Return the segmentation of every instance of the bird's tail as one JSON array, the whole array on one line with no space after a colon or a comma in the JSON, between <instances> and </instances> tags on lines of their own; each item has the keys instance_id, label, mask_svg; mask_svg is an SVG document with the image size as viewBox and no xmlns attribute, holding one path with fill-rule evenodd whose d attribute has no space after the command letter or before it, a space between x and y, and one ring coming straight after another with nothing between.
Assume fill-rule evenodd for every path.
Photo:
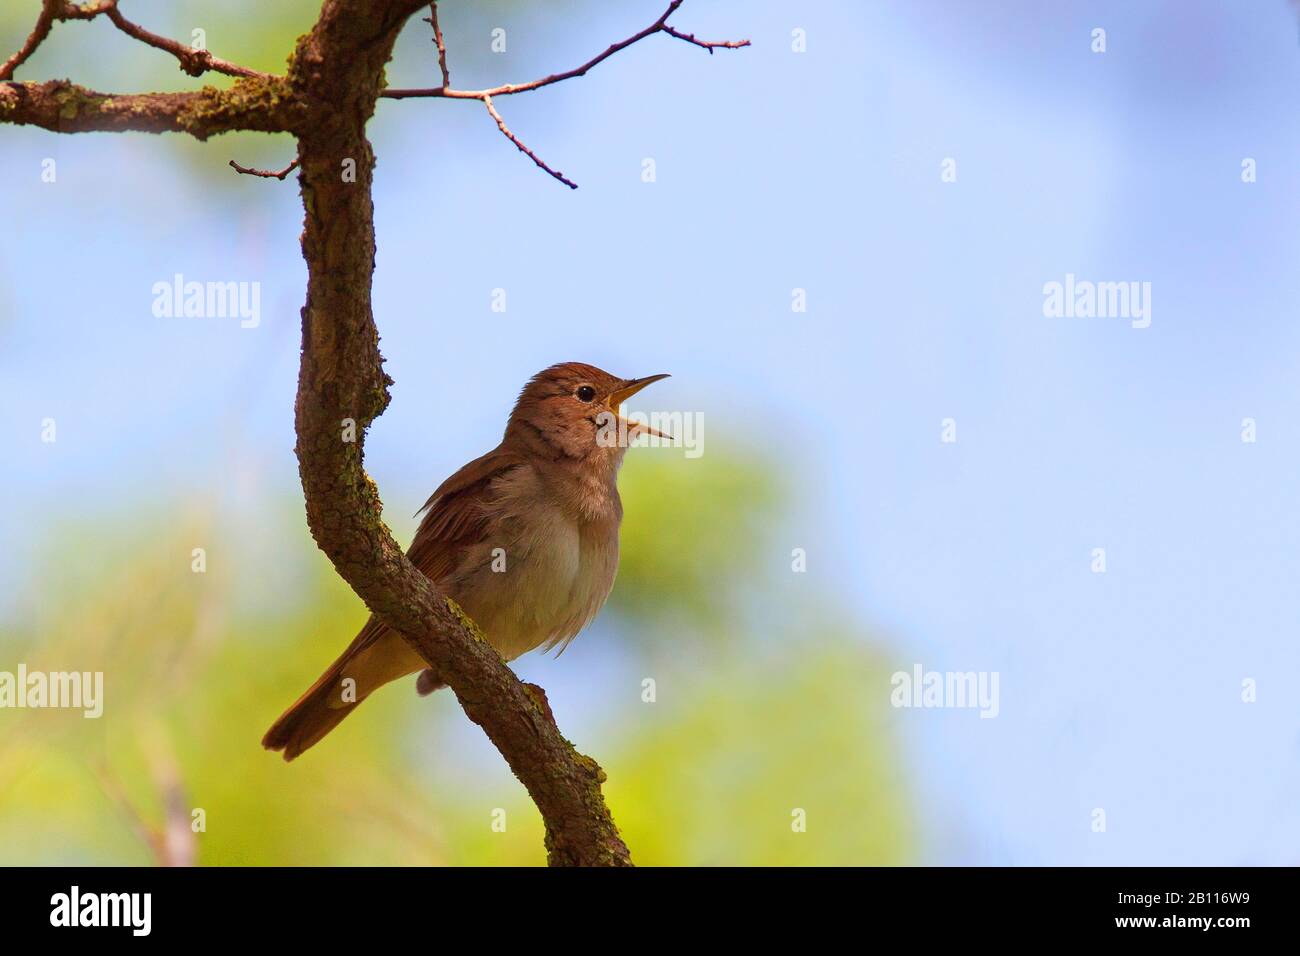
<instances>
[{"instance_id":1,"label":"bird's tail","mask_svg":"<svg viewBox=\"0 0 1300 956\"><path fill-rule=\"evenodd\" d=\"M346 655L335 662L308 691L301 696L269 729L262 740L263 747L273 751L282 751L285 760L290 761L318 742L354 710L359 702L343 702L341 672L346 660ZM339 701L338 706L331 706L336 697Z\"/></svg>"},{"instance_id":2,"label":"bird's tail","mask_svg":"<svg viewBox=\"0 0 1300 956\"><path fill-rule=\"evenodd\" d=\"M287 709L265 734L261 744L271 751L282 751L285 760L290 761L321 740L379 686L421 669L425 663L399 636L383 627L373 616L349 647L293 705Z\"/></svg>"}]
</instances>

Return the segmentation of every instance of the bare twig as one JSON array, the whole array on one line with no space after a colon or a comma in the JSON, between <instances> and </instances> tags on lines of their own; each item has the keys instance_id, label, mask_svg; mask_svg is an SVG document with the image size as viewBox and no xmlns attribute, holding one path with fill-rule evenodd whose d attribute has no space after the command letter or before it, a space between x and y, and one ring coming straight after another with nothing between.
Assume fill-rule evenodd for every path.
<instances>
[{"instance_id":1,"label":"bare twig","mask_svg":"<svg viewBox=\"0 0 1300 956\"><path fill-rule=\"evenodd\" d=\"M279 171L270 171L242 166L232 159L229 163L230 167L240 174L266 178L275 178L282 181L294 170L299 167L299 160L295 159L283 169Z\"/></svg>"},{"instance_id":2,"label":"bare twig","mask_svg":"<svg viewBox=\"0 0 1300 956\"><path fill-rule=\"evenodd\" d=\"M661 27L662 31L673 37L706 49L711 55L715 49L737 49L751 45L749 40L733 41L705 41L698 39L692 34L681 32L665 24Z\"/></svg>"},{"instance_id":3,"label":"bare twig","mask_svg":"<svg viewBox=\"0 0 1300 956\"><path fill-rule=\"evenodd\" d=\"M437 5L437 0L430 0L430 16L424 19L431 24L434 34L434 40L437 48L440 71L442 76L444 89L449 87L451 83L446 55L446 49L442 32L438 22Z\"/></svg>"},{"instance_id":4,"label":"bare twig","mask_svg":"<svg viewBox=\"0 0 1300 956\"><path fill-rule=\"evenodd\" d=\"M716 48L735 49L751 45L749 40L714 42L697 40L693 35L680 33L665 22L680 7L684 0L672 0L666 11L651 25L630 37L614 44L579 67L524 83L503 85L482 90L459 90L450 88L448 83L438 88L384 90L381 97L396 99L434 97L461 99L482 99L487 96L503 96L531 91L566 80L583 76L591 69L616 53L656 33L663 32L706 49L711 53Z\"/></svg>"},{"instance_id":5,"label":"bare twig","mask_svg":"<svg viewBox=\"0 0 1300 956\"><path fill-rule=\"evenodd\" d=\"M49 34L56 19L61 0L43 0L42 8L33 30L21 48L4 62L0 67L0 80L9 80L19 65L26 61Z\"/></svg>"},{"instance_id":6,"label":"bare twig","mask_svg":"<svg viewBox=\"0 0 1300 956\"><path fill-rule=\"evenodd\" d=\"M488 112L496 122L500 131L540 168L559 181L572 189L578 189L577 184L567 178L563 174L547 165L510 130L493 104L490 96L484 96L483 101Z\"/></svg>"}]
</instances>

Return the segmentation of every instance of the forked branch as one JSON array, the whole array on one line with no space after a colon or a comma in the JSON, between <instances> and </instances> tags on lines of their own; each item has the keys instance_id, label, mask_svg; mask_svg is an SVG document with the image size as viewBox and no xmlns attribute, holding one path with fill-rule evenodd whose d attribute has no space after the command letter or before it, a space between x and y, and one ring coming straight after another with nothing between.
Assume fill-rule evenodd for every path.
<instances>
[{"instance_id":1,"label":"forked branch","mask_svg":"<svg viewBox=\"0 0 1300 956\"><path fill-rule=\"evenodd\" d=\"M673 0L665 12L651 25L624 40L615 43L578 67L523 83L509 84L478 90L461 90L450 88L449 80L445 80L444 86L435 88L389 89L382 92L381 97L396 99L437 97L460 99L482 99L486 96L498 97L532 91L566 80L583 76L591 69L611 56L652 35L662 32L712 52L716 49L736 49L752 45L750 40L726 41L703 41L690 34L683 33L669 26L666 21L682 4L685 0Z\"/></svg>"},{"instance_id":2,"label":"forked branch","mask_svg":"<svg viewBox=\"0 0 1300 956\"><path fill-rule=\"evenodd\" d=\"M425 20L433 26L443 83L439 88L395 89L382 91L381 97L395 99L436 97L456 99L476 99L482 101L501 132L540 168L573 190L578 185L544 162L509 129L492 102L492 98L532 91L566 80L581 77L604 60L641 40L660 32L702 48L711 54L717 49L736 49L751 45L749 40L727 41L705 41L669 26L667 21L685 0L673 0L661 16L649 26L624 40L615 43L579 67L523 83L509 84L478 90L458 90L452 88L447 63L445 46L437 15L437 0L429 3L431 15Z\"/></svg>"}]
</instances>

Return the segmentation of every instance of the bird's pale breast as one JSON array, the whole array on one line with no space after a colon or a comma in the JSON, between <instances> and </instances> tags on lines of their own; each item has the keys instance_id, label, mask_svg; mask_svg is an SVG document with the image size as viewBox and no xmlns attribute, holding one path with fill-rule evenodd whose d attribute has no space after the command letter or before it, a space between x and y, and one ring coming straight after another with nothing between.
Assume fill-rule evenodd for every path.
<instances>
[{"instance_id":1,"label":"bird's pale breast","mask_svg":"<svg viewBox=\"0 0 1300 956\"><path fill-rule=\"evenodd\" d=\"M483 629L489 641L508 661L542 645L566 645L598 612L612 589L618 561L618 512L616 494L608 509L596 508L596 519L576 513L563 494L556 494L554 484L543 479L532 467L520 467L499 478L489 499L493 515L488 536L468 549L443 586Z\"/></svg>"}]
</instances>

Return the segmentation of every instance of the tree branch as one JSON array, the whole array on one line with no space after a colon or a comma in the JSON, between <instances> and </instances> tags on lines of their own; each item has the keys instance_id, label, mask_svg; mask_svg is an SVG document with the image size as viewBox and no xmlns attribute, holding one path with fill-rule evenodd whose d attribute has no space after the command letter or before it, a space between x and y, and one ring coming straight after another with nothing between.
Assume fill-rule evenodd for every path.
<instances>
[{"instance_id":1,"label":"tree branch","mask_svg":"<svg viewBox=\"0 0 1300 956\"><path fill-rule=\"evenodd\" d=\"M201 140L218 133L234 130L274 132L294 131L299 115L284 79L242 67L150 32L126 19L117 8L118 0L98 0L92 3L74 3L63 0L42 0L41 11L34 29L23 46L0 67L0 122L36 125L52 131L66 133L96 131L186 132ZM8 82L19 65L26 61L48 36L55 21L94 19L105 14L122 33L176 56L183 70L196 77L211 69L240 79L231 89L223 91L208 87L198 92L176 93L104 94L62 80L37 84Z\"/></svg>"},{"instance_id":2,"label":"tree branch","mask_svg":"<svg viewBox=\"0 0 1300 956\"><path fill-rule=\"evenodd\" d=\"M390 380L383 370L370 296L375 250L371 191L374 156L364 130L379 94L383 68L404 20L419 6L407 0L326 0L317 26L299 42L288 77L314 118L299 136L300 177L306 214L302 244L309 275L296 412L297 453L311 532L341 575L384 622L398 631L455 692L468 717L484 729L539 808L546 826L546 844L552 865L627 865L631 860L600 794L603 771L569 744L469 618L412 565L383 522L378 491L363 469L363 431L387 406ZM361 425L357 442L342 441L344 418ZM341 172L347 160L354 162L355 182Z\"/></svg>"},{"instance_id":3,"label":"tree branch","mask_svg":"<svg viewBox=\"0 0 1300 956\"><path fill-rule=\"evenodd\" d=\"M59 133L135 131L153 133L180 132L202 139L227 131L295 132L305 116L298 103L290 96L287 81L277 77L240 79L228 91L207 87L195 92L124 94L100 93L61 79L39 83L0 82L0 123L36 126Z\"/></svg>"}]
</instances>

